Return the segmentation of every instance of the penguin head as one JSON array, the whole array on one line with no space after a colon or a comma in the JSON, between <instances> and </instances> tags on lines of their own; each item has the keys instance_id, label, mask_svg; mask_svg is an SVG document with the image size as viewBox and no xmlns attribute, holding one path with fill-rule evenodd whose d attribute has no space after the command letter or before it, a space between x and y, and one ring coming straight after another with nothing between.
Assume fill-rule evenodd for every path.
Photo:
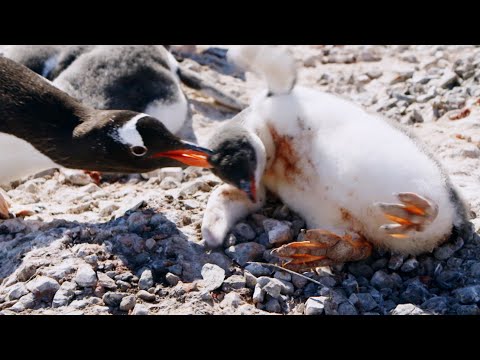
<instances>
[{"instance_id":1,"label":"penguin head","mask_svg":"<svg viewBox=\"0 0 480 360\"><path fill-rule=\"evenodd\" d=\"M238 125L228 125L219 129L210 140L208 145L212 150L213 153L208 157L208 161L212 167L211 171L216 175L226 182L245 192L253 202L257 202L257 192L264 170L266 161L265 148L263 144L256 134Z\"/></svg>"},{"instance_id":2,"label":"penguin head","mask_svg":"<svg viewBox=\"0 0 480 360\"><path fill-rule=\"evenodd\" d=\"M81 138L83 144L87 145L89 149L98 160L97 171L142 172L148 172L163 167L180 167L193 166L211 168L207 157L211 154L210 150L182 140L173 134L157 119L145 114L121 110L117 111L100 111L102 120L98 122L98 114L95 121L87 121L74 130L74 136Z\"/></svg>"}]
</instances>

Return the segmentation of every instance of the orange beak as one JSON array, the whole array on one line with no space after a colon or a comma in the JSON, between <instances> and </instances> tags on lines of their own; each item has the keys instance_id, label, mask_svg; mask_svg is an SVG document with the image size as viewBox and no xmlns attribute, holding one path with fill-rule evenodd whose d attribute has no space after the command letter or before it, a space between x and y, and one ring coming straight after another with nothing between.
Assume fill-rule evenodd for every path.
<instances>
[{"instance_id":1,"label":"orange beak","mask_svg":"<svg viewBox=\"0 0 480 360\"><path fill-rule=\"evenodd\" d=\"M213 166L208 162L208 158L210 150L195 146L191 146L193 149L186 149L174 150L158 153L152 156L154 158L163 157L167 157L176 160L185 164L191 166L206 168L210 168Z\"/></svg>"}]
</instances>

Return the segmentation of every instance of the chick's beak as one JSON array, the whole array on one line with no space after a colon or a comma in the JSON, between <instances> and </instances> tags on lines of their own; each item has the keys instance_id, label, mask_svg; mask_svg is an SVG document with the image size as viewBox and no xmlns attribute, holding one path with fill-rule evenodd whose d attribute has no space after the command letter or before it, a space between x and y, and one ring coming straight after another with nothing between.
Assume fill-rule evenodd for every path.
<instances>
[{"instance_id":1,"label":"chick's beak","mask_svg":"<svg viewBox=\"0 0 480 360\"><path fill-rule=\"evenodd\" d=\"M201 147L197 145L182 141L180 149L173 150L157 153L152 156L152 158L167 157L178 161L190 166L193 166L205 168L211 168L212 166L208 161L208 157L212 154L211 150Z\"/></svg>"},{"instance_id":2,"label":"chick's beak","mask_svg":"<svg viewBox=\"0 0 480 360\"><path fill-rule=\"evenodd\" d=\"M243 180L240 181L240 185L239 188L246 193L251 201L255 203L257 200L256 188L255 179L252 177L249 181Z\"/></svg>"}]
</instances>

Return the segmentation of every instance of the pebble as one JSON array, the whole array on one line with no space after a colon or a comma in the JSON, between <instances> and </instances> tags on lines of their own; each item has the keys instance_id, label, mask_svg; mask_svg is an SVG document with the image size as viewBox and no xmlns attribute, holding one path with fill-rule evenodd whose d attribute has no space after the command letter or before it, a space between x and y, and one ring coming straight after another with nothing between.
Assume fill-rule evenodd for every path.
<instances>
[{"instance_id":1,"label":"pebble","mask_svg":"<svg viewBox=\"0 0 480 360\"><path fill-rule=\"evenodd\" d=\"M320 282L323 286L327 287L332 288L337 284L336 280L333 277L329 276L323 276L318 278L318 282Z\"/></svg>"},{"instance_id":2,"label":"pebble","mask_svg":"<svg viewBox=\"0 0 480 360\"><path fill-rule=\"evenodd\" d=\"M471 266L470 271L471 276L476 278L480 278L480 262L477 262Z\"/></svg>"},{"instance_id":3,"label":"pebble","mask_svg":"<svg viewBox=\"0 0 480 360\"><path fill-rule=\"evenodd\" d=\"M404 258L402 255L392 255L388 263L388 268L393 270L397 270L400 269L403 264Z\"/></svg>"},{"instance_id":4,"label":"pebble","mask_svg":"<svg viewBox=\"0 0 480 360\"><path fill-rule=\"evenodd\" d=\"M257 282L257 278L252 274L249 271L245 270L244 273L245 279L245 283L247 287L251 289L256 287Z\"/></svg>"},{"instance_id":5,"label":"pebble","mask_svg":"<svg viewBox=\"0 0 480 360\"><path fill-rule=\"evenodd\" d=\"M430 294L426 287L422 284L415 282L410 283L402 294L401 297L403 301L408 303L412 303L416 305L419 305L426 301L430 296Z\"/></svg>"},{"instance_id":6,"label":"pebble","mask_svg":"<svg viewBox=\"0 0 480 360\"><path fill-rule=\"evenodd\" d=\"M344 302L339 305L337 310L339 315L358 315L358 311L356 309L351 303L347 301L348 302Z\"/></svg>"},{"instance_id":7,"label":"pebble","mask_svg":"<svg viewBox=\"0 0 480 360\"><path fill-rule=\"evenodd\" d=\"M63 282L59 289L55 294L53 298L52 307L55 308L63 306L67 306L74 297L75 295L76 283L72 281L66 281L64 282Z\"/></svg>"},{"instance_id":8,"label":"pebble","mask_svg":"<svg viewBox=\"0 0 480 360\"><path fill-rule=\"evenodd\" d=\"M264 251L265 251L265 247L255 242L246 242L248 243L243 243L227 248L225 252L228 256L238 263L240 266L244 266L247 262L254 261L259 258L260 258Z\"/></svg>"},{"instance_id":9,"label":"pebble","mask_svg":"<svg viewBox=\"0 0 480 360\"><path fill-rule=\"evenodd\" d=\"M359 286L357 281L353 276L349 275L349 277L342 282L342 286L343 288L349 296L353 293L359 292L358 291Z\"/></svg>"},{"instance_id":10,"label":"pebble","mask_svg":"<svg viewBox=\"0 0 480 360\"><path fill-rule=\"evenodd\" d=\"M419 262L414 258L407 260L401 267L401 271L405 272L409 272L413 271L417 269L419 265Z\"/></svg>"},{"instance_id":11,"label":"pebble","mask_svg":"<svg viewBox=\"0 0 480 360\"><path fill-rule=\"evenodd\" d=\"M376 260L371 266L374 272L375 271L385 268L387 266L388 260L385 258L381 258L377 260Z\"/></svg>"},{"instance_id":12,"label":"pebble","mask_svg":"<svg viewBox=\"0 0 480 360\"><path fill-rule=\"evenodd\" d=\"M85 265L81 265L77 271L74 280L78 285L85 288L90 287L94 287L97 283L97 278L96 273L90 265L86 264Z\"/></svg>"},{"instance_id":13,"label":"pebble","mask_svg":"<svg viewBox=\"0 0 480 360\"><path fill-rule=\"evenodd\" d=\"M234 230L235 235L240 237L248 241L251 241L255 239L256 235L255 231L251 228L251 226L245 223L240 223L235 226L233 232Z\"/></svg>"},{"instance_id":14,"label":"pebble","mask_svg":"<svg viewBox=\"0 0 480 360\"><path fill-rule=\"evenodd\" d=\"M478 315L480 314L480 310L478 306L473 304L471 305L458 305L456 308L456 314L459 315Z\"/></svg>"},{"instance_id":15,"label":"pebble","mask_svg":"<svg viewBox=\"0 0 480 360\"><path fill-rule=\"evenodd\" d=\"M319 286L316 284L311 282L307 282L309 283L305 285L303 289L303 292L306 297L311 297L317 295L318 295ZM327 287L326 289L328 289Z\"/></svg>"},{"instance_id":16,"label":"pebble","mask_svg":"<svg viewBox=\"0 0 480 360\"><path fill-rule=\"evenodd\" d=\"M154 284L154 282L152 272L151 270L147 269L148 270L144 270L141 275L139 280L138 285L141 290L147 290L153 286Z\"/></svg>"},{"instance_id":17,"label":"pebble","mask_svg":"<svg viewBox=\"0 0 480 360\"><path fill-rule=\"evenodd\" d=\"M463 304L471 304L480 302L480 285L473 285L475 286L470 286L461 288L454 291L453 293L456 298Z\"/></svg>"},{"instance_id":18,"label":"pebble","mask_svg":"<svg viewBox=\"0 0 480 360\"><path fill-rule=\"evenodd\" d=\"M448 245L444 245L439 247L434 251L434 255L437 260L445 260L449 258L454 254L454 250Z\"/></svg>"},{"instance_id":19,"label":"pebble","mask_svg":"<svg viewBox=\"0 0 480 360\"><path fill-rule=\"evenodd\" d=\"M222 286L225 278L225 270L215 264L211 264L207 263L202 267L201 274L203 278L203 286L205 290L212 291L217 289Z\"/></svg>"},{"instance_id":20,"label":"pebble","mask_svg":"<svg viewBox=\"0 0 480 360\"><path fill-rule=\"evenodd\" d=\"M165 275L165 279L170 286L176 286L180 280L180 278L176 275L169 272Z\"/></svg>"},{"instance_id":21,"label":"pebble","mask_svg":"<svg viewBox=\"0 0 480 360\"><path fill-rule=\"evenodd\" d=\"M281 245L289 242L293 240L293 233L289 224L285 222L272 219L268 219L263 222L264 228L268 235L269 241L270 244Z\"/></svg>"},{"instance_id":22,"label":"pebble","mask_svg":"<svg viewBox=\"0 0 480 360\"><path fill-rule=\"evenodd\" d=\"M259 277L257 280L257 285L259 285L265 293L276 299L279 298L282 290L282 284L279 279L274 279L266 277Z\"/></svg>"},{"instance_id":23,"label":"pebble","mask_svg":"<svg viewBox=\"0 0 480 360\"><path fill-rule=\"evenodd\" d=\"M181 276L183 271L183 267L179 264L175 264L175 265L170 266L166 269L170 272L178 276Z\"/></svg>"},{"instance_id":24,"label":"pebble","mask_svg":"<svg viewBox=\"0 0 480 360\"><path fill-rule=\"evenodd\" d=\"M441 272L435 277L435 281L438 286L443 289L449 290L452 289L457 288L463 284L464 280L464 276L462 272L454 270L446 270Z\"/></svg>"},{"instance_id":25,"label":"pebble","mask_svg":"<svg viewBox=\"0 0 480 360\"><path fill-rule=\"evenodd\" d=\"M390 276L385 272L382 270L378 270L380 271L375 272L371 280L371 285L378 289L387 288L392 288L394 287L394 283Z\"/></svg>"},{"instance_id":26,"label":"pebble","mask_svg":"<svg viewBox=\"0 0 480 360\"><path fill-rule=\"evenodd\" d=\"M448 299L445 297L439 296L435 296L424 302L421 306L421 308L433 314L444 315L448 310Z\"/></svg>"},{"instance_id":27,"label":"pebble","mask_svg":"<svg viewBox=\"0 0 480 360\"><path fill-rule=\"evenodd\" d=\"M98 285L106 289L112 290L110 289L116 289L117 286L114 280L105 274L105 273L97 271Z\"/></svg>"},{"instance_id":28,"label":"pebble","mask_svg":"<svg viewBox=\"0 0 480 360\"><path fill-rule=\"evenodd\" d=\"M60 284L55 280L51 278L44 276L39 276L32 280L26 284L27 289L35 295L35 298L39 299L40 298L49 301L54 298L55 293L60 289Z\"/></svg>"},{"instance_id":29,"label":"pebble","mask_svg":"<svg viewBox=\"0 0 480 360\"><path fill-rule=\"evenodd\" d=\"M245 277L241 275L233 275L224 280L222 287L223 292L229 292L235 290L239 290L245 288L246 282Z\"/></svg>"},{"instance_id":30,"label":"pebble","mask_svg":"<svg viewBox=\"0 0 480 360\"><path fill-rule=\"evenodd\" d=\"M324 311L325 307L325 302L326 302L328 298L323 296L319 296L321 297L310 297L307 301L305 305L305 315L322 315Z\"/></svg>"},{"instance_id":31,"label":"pebble","mask_svg":"<svg viewBox=\"0 0 480 360\"><path fill-rule=\"evenodd\" d=\"M117 282L116 280L116 285L117 285L119 290L122 291L126 291L132 287L132 285L126 281L118 280Z\"/></svg>"},{"instance_id":32,"label":"pebble","mask_svg":"<svg viewBox=\"0 0 480 360\"><path fill-rule=\"evenodd\" d=\"M263 290L261 286L257 283L255 287L254 292L252 298L254 304L261 303L264 301L265 294L265 290Z\"/></svg>"},{"instance_id":33,"label":"pebble","mask_svg":"<svg viewBox=\"0 0 480 360\"><path fill-rule=\"evenodd\" d=\"M294 287L292 283L273 278L265 277L258 277L257 282L265 292L274 298L279 298L280 294L287 295L292 295L294 292Z\"/></svg>"},{"instance_id":34,"label":"pebble","mask_svg":"<svg viewBox=\"0 0 480 360\"><path fill-rule=\"evenodd\" d=\"M164 179L168 177L172 178L179 182L183 181L183 172L182 168L178 167L167 167L165 168L160 168L158 172L158 176L160 179Z\"/></svg>"},{"instance_id":35,"label":"pebble","mask_svg":"<svg viewBox=\"0 0 480 360\"><path fill-rule=\"evenodd\" d=\"M370 311L374 309L378 306L377 302L373 299L372 295L368 293L359 293L357 294L353 294L348 298L349 302L355 305L360 310L364 312L366 312Z\"/></svg>"},{"instance_id":36,"label":"pebble","mask_svg":"<svg viewBox=\"0 0 480 360\"><path fill-rule=\"evenodd\" d=\"M450 70L447 70L439 81L438 86L442 88L449 88L457 83L459 79L456 73Z\"/></svg>"},{"instance_id":37,"label":"pebble","mask_svg":"<svg viewBox=\"0 0 480 360\"><path fill-rule=\"evenodd\" d=\"M372 277L373 273L373 272L372 268L368 265L364 263L360 262L353 262L348 265L348 269L350 273L357 277L361 276L367 278L367 279Z\"/></svg>"},{"instance_id":38,"label":"pebble","mask_svg":"<svg viewBox=\"0 0 480 360\"><path fill-rule=\"evenodd\" d=\"M278 300L273 298L269 300L268 300L266 304L265 305L265 309L267 312L274 313L281 313L281 306Z\"/></svg>"},{"instance_id":39,"label":"pebble","mask_svg":"<svg viewBox=\"0 0 480 360\"><path fill-rule=\"evenodd\" d=\"M145 241L145 246L148 250L152 250L156 245L156 241L154 239L150 238Z\"/></svg>"},{"instance_id":40,"label":"pebble","mask_svg":"<svg viewBox=\"0 0 480 360\"><path fill-rule=\"evenodd\" d=\"M73 185L83 186L92 183L92 178L87 174L82 171L78 170L64 169L63 168L61 172L65 179L65 180Z\"/></svg>"},{"instance_id":41,"label":"pebble","mask_svg":"<svg viewBox=\"0 0 480 360\"><path fill-rule=\"evenodd\" d=\"M428 313L426 312L420 308L412 304L401 304L396 306L394 310L392 310L391 314L394 315L425 315Z\"/></svg>"},{"instance_id":42,"label":"pebble","mask_svg":"<svg viewBox=\"0 0 480 360\"><path fill-rule=\"evenodd\" d=\"M189 210L196 209L200 207L200 203L198 201L190 199L186 199L188 200L184 200L183 203L185 207L185 209Z\"/></svg>"},{"instance_id":43,"label":"pebble","mask_svg":"<svg viewBox=\"0 0 480 360\"><path fill-rule=\"evenodd\" d=\"M29 293L29 292L27 288L23 282L19 282L15 284L6 289L7 293L6 300L9 301L16 300Z\"/></svg>"},{"instance_id":44,"label":"pebble","mask_svg":"<svg viewBox=\"0 0 480 360\"><path fill-rule=\"evenodd\" d=\"M302 277L296 275L292 275L292 279L291 280L294 286L298 289L303 289L309 282L310 281Z\"/></svg>"},{"instance_id":45,"label":"pebble","mask_svg":"<svg viewBox=\"0 0 480 360\"><path fill-rule=\"evenodd\" d=\"M290 273L283 271L276 271L274 274L274 278L278 278L277 279L290 282L292 280L292 276Z\"/></svg>"},{"instance_id":46,"label":"pebble","mask_svg":"<svg viewBox=\"0 0 480 360\"><path fill-rule=\"evenodd\" d=\"M231 293L226 294L224 298L220 304L221 307L226 308L231 307L236 308L244 302L238 293L234 292L229 292Z\"/></svg>"},{"instance_id":47,"label":"pebble","mask_svg":"<svg viewBox=\"0 0 480 360\"><path fill-rule=\"evenodd\" d=\"M112 215L112 213L119 209L120 206L112 202L107 202L109 203L105 203L102 207L101 206L99 212L99 216L103 217L107 217Z\"/></svg>"},{"instance_id":48,"label":"pebble","mask_svg":"<svg viewBox=\"0 0 480 360\"><path fill-rule=\"evenodd\" d=\"M149 314L149 310L148 309L145 305L141 304L136 304L132 312L132 315L147 315Z\"/></svg>"},{"instance_id":49,"label":"pebble","mask_svg":"<svg viewBox=\"0 0 480 360\"><path fill-rule=\"evenodd\" d=\"M130 232L137 233L142 233L145 229L149 222L149 219L141 212L134 212L129 216L127 221L128 229Z\"/></svg>"},{"instance_id":50,"label":"pebble","mask_svg":"<svg viewBox=\"0 0 480 360\"><path fill-rule=\"evenodd\" d=\"M13 311L20 312L25 310L26 309L31 309L35 307L36 303L35 297L32 293L28 293L20 298L16 304L10 308Z\"/></svg>"},{"instance_id":51,"label":"pebble","mask_svg":"<svg viewBox=\"0 0 480 360\"><path fill-rule=\"evenodd\" d=\"M155 294L152 294L147 291L143 290L141 290L137 292L136 296L141 299L148 302L154 302L156 298Z\"/></svg>"},{"instance_id":52,"label":"pebble","mask_svg":"<svg viewBox=\"0 0 480 360\"><path fill-rule=\"evenodd\" d=\"M103 301L107 306L114 307L118 307L120 304L122 300L128 294L124 293L112 292L108 292L103 295Z\"/></svg>"},{"instance_id":53,"label":"pebble","mask_svg":"<svg viewBox=\"0 0 480 360\"><path fill-rule=\"evenodd\" d=\"M272 274L272 270L268 267L266 267L260 264L254 262L249 264L245 267L245 271L246 270L256 277L265 276L269 276Z\"/></svg>"},{"instance_id":54,"label":"pebble","mask_svg":"<svg viewBox=\"0 0 480 360\"><path fill-rule=\"evenodd\" d=\"M160 183L159 187L164 190L176 189L176 188L180 187L180 182L175 179L171 177L165 177Z\"/></svg>"}]
</instances>

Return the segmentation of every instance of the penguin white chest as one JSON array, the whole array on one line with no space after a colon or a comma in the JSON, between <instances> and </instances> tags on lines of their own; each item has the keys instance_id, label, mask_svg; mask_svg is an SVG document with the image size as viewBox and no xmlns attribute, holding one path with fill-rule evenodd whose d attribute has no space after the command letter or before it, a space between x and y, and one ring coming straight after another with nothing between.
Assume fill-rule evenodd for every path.
<instances>
[{"instance_id":1,"label":"penguin white chest","mask_svg":"<svg viewBox=\"0 0 480 360\"><path fill-rule=\"evenodd\" d=\"M316 164L312 159L312 152L314 137L314 132L302 131L294 136L289 134L282 134L273 126L269 124L268 129L274 146L274 150L267 162L267 166L264 173L263 182L268 189L279 196L293 210L303 216L308 224L313 222L310 218L314 213L317 218L321 205L317 201L323 197L318 191L321 186L322 180L319 175L317 169Z\"/></svg>"},{"instance_id":2,"label":"penguin white chest","mask_svg":"<svg viewBox=\"0 0 480 360\"><path fill-rule=\"evenodd\" d=\"M4 133L0 133L0 184L4 184L47 169L57 167L61 167L40 152L28 142L12 135Z\"/></svg>"}]
</instances>

